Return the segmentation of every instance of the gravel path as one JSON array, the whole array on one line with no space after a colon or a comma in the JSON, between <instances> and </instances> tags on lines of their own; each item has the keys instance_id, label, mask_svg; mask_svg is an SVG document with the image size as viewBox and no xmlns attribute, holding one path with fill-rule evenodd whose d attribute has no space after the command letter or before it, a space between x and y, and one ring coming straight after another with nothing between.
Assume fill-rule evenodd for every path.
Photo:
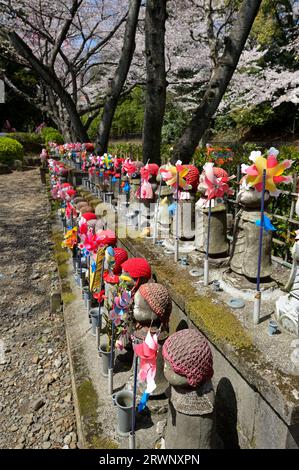
<instances>
[{"instance_id":1,"label":"gravel path","mask_svg":"<svg viewBox=\"0 0 299 470\"><path fill-rule=\"evenodd\" d=\"M63 317L62 312L50 313L50 291L57 283L57 270L53 255L49 221L49 208L46 194L40 182L39 169L0 176L0 374L0 448L76 448L77 440L74 411L72 400L71 381Z\"/></svg>"}]
</instances>

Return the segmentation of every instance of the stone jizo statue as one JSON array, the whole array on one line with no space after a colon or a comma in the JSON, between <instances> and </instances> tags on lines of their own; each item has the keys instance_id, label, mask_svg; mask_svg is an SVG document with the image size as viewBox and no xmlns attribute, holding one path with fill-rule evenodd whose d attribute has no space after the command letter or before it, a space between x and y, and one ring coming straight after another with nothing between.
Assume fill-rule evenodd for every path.
<instances>
[{"instance_id":1,"label":"stone jizo statue","mask_svg":"<svg viewBox=\"0 0 299 470\"><path fill-rule=\"evenodd\" d=\"M164 374L170 385L169 400L169 407L165 438L165 449L211 449L213 423L214 401L214 393L211 381L213 374L213 362L212 353L206 338L196 329L185 329L177 332L169 336L163 347L163 355L165 363Z\"/></svg>"}]
</instances>

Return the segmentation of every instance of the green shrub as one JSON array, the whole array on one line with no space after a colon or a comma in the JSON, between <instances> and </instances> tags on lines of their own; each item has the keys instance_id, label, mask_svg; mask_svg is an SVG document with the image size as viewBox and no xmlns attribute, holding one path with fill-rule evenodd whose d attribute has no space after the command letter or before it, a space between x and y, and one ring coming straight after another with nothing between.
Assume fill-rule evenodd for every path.
<instances>
[{"instance_id":1,"label":"green shrub","mask_svg":"<svg viewBox=\"0 0 299 470\"><path fill-rule=\"evenodd\" d=\"M43 143L44 143L43 138L40 133L35 133L18 132L14 133L9 133L9 138L15 139L23 145L25 154L26 153L38 153L41 151Z\"/></svg>"},{"instance_id":2,"label":"green shrub","mask_svg":"<svg viewBox=\"0 0 299 470\"><path fill-rule=\"evenodd\" d=\"M64 139L57 129L50 127L44 127L41 131L41 135L45 144L48 145L49 142L54 142L58 144L62 144L64 143Z\"/></svg>"},{"instance_id":3,"label":"green shrub","mask_svg":"<svg viewBox=\"0 0 299 470\"><path fill-rule=\"evenodd\" d=\"M24 152L22 144L17 141L17 140L6 137L0 137L0 163L8 164L9 165L13 165L14 160L23 160Z\"/></svg>"}]
</instances>

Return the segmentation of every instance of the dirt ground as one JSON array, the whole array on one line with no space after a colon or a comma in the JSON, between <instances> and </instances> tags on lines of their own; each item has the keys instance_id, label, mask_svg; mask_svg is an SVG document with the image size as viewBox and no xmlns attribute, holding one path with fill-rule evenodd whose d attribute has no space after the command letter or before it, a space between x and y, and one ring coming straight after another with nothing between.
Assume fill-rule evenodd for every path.
<instances>
[{"instance_id":1,"label":"dirt ground","mask_svg":"<svg viewBox=\"0 0 299 470\"><path fill-rule=\"evenodd\" d=\"M49 218L50 210L46 194L40 180L39 168L24 172L14 172L8 175L0 175L0 346L0 448L76 448L77 440L74 410L72 400L71 382L63 316L62 312L50 313L50 292L57 284L57 270L53 255Z\"/></svg>"}]
</instances>

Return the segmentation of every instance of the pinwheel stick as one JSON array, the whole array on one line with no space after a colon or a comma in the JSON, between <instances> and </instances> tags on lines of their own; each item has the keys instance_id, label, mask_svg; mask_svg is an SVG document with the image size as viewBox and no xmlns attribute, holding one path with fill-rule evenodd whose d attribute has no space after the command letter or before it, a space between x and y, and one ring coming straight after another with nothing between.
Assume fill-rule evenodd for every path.
<instances>
[{"instance_id":1,"label":"pinwheel stick","mask_svg":"<svg viewBox=\"0 0 299 470\"><path fill-rule=\"evenodd\" d=\"M262 250L263 235L264 225L264 200L265 196L266 178L266 171L264 168L263 173L262 185L261 204L260 229L259 238L258 261L257 274L256 293L254 303L253 323L256 325L259 323L260 316L261 302L260 279L261 268Z\"/></svg>"},{"instance_id":2,"label":"pinwheel stick","mask_svg":"<svg viewBox=\"0 0 299 470\"><path fill-rule=\"evenodd\" d=\"M115 331L114 321L112 321L111 335L110 354L109 360L108 379L108 391L111 396L113 393L113 374L114 346L114 329Z\"/></svg>"},{"instance_id":3,"label":"pinwheel stick","mask_svg":"<svg viewBox=\"0 0 299 470\"><path fill-rule=\"evenodd\" d=\"M157 201L155 207L154 217L154 221L153 240L153 244L157 243L156 242L157 236L157 223L159 207L161 195L161 191L162 179L160 176L160 178Z\"/></svg>"},{"instance_id":4,"label":"pinwheel stick","mask_svg":"<svg viewBox=\"0 0 299 470\"><path fill-rule=\"evenodd\" d=\"M208 215L208 224L207 231L206 250L204 262L204 286L207 287L209 283L209 247L210 239L211 221L211 199L209 200Z\"/></svg>"},{"instance_id":5,"label":"pinwheel stick","mask_svg":"<svg viewBox=\"0 0 299 470\"><path fill-rule=\"evenodd\" d=\"M131 431L129 437L129 441L130 447L131 449L135 449L136 445L135 444L135 437L136 417L136 405L137 385L138 365L138 357L135 353L134 356L134 376L133 395L132 414Z\"/></svg>"},{"instance_id":6,"label":"pinwheel stick","mask_svg":"<svg viewBox=\"0 0 299 470\"><path fill-rule=\"evenodd\" d=\"M102 322L102 318L101 301L99 301L99 324L97 328L96 329L96 342L99 350L101 338ZM100 278L100 292L103 288L103 281L104 265L104 261L103 259L102 264Z\"/></svg>"},{"instance_id":7,"label":"pinwheel stick","mask_svg":"<svg viewBox=\"0 0 299 470\"><path fill-rule=\"evenodd\" d=\"M179 256L179 172L177 168L176 181L176 206L175 235L175 262L178 262Z\"/></svg>"}]
</instances>

